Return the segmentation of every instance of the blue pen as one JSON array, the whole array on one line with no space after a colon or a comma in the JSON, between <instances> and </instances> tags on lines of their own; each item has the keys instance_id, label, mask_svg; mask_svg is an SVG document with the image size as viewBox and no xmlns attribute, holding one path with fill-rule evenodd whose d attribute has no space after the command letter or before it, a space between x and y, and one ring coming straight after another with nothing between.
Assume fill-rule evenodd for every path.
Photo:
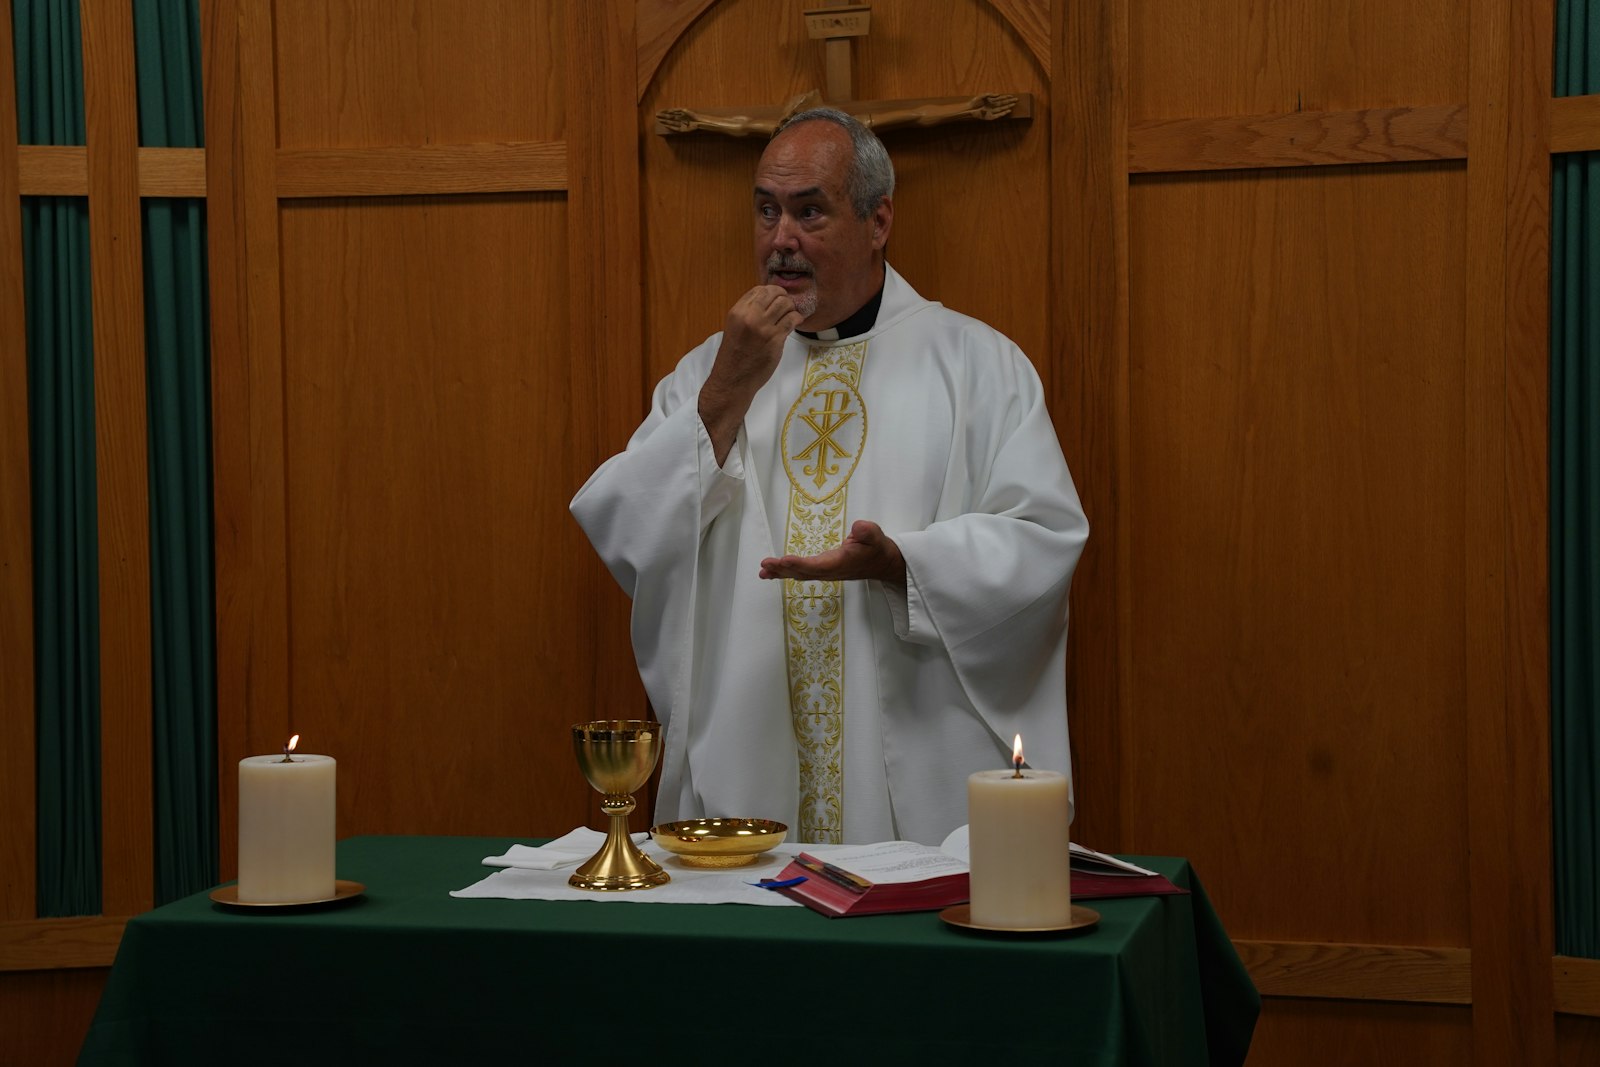
<instances>
[{"instance_id":1,"label":"blue pen","mask_svg":"<svg viewBox=\"0 0 1600 1067\"><path fill-rule=\"evenodd\" d=\"M756 887L773 890L795 886L808 880L805 875L793 878L781 880L764 879L757 883L745 883Z\"/></svg>"}]
</instances>

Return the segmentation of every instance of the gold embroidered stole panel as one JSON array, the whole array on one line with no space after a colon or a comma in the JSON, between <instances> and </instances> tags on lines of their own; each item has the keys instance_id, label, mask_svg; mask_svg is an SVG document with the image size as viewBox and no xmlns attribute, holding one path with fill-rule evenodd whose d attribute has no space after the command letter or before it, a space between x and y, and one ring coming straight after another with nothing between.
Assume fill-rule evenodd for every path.
<instances>
[{"instance_id":1,"label":"gold embroidered stole panel","mask_svg":"<svg viewBox=\"0 0 1600 1067\"><path fill-rule=\"evenodd\" d=\"M836 548L845 538L847 490L866 443L867 414L858 386L867 346L865 342L809 349L801 392L785 418L780 446L791 492L786 524L785 555L813 556ZM784 583L785 638L791 711L799 758L799 841L837 843L843 842L844 794L844 591L842 582L786 579Z\"/></svg>"}]
</instances>

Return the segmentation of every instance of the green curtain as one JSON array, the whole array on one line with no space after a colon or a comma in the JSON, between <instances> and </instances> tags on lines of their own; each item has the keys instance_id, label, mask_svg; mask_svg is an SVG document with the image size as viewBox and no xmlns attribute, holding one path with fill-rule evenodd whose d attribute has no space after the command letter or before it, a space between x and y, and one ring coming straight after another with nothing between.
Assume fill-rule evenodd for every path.
<instances>
[{"instance_id":1,"label":"green curtain","mask_svg":"<svg viewBox=\"0 0 1600 1067\"><path fill-rule=\"evenodd\" d=\"M92 337L87 203L80 197L28 197L22 204L33 553L37 762L37 909L41 917L99 913L100 909L100 815L98 589ZM20 143L59 145L84 143L81 42L77 0L12 0Z\"/></svg>"},{"instance_id":2,"label":"green curtain","mask_svg":"<svg viewBox=\"0 0 1600 1067\"><path fill-rule=\"evenodd\" d=\"M1600 293L1600 152L1554 156L1552 167L1551 381L1551 495L1552 753L1557 952L1600 959L1600 726L1600 571L1595 562L1600 543ZM1600 0L1558 0L1554 88L1557 96L1600 93Z\"/></svg>"},{"instance_id":3,"label":"green curtain","mask_svg":"<svg viewBox=\"0 0 1600 1067\"><path fill-rule=\"evenodd\" d=\"M158 905L214 885L218 879L216 714L206 235L204 199L147 198L143 203L147 393L151 535L155 892ZM203 147L203 129L198 0L142 0L134 5L140 144L152 147Z\"/></svg>"}]
</instances>

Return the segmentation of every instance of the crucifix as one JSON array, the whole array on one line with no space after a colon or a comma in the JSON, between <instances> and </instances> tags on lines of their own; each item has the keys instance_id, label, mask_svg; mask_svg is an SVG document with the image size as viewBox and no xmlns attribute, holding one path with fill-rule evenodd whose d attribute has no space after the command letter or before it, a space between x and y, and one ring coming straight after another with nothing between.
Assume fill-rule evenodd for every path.
<instances>
[{"instance_id":1,"label":"crucifix","mask_svg":"<svg viewBox=\"0 0 1600 1067\"><path fill-rule=\"evenodd\" d=\"M1032 94L987 94L916 99L856 101L852 94L852 39L866 36L870 28L870 5L835 3L831 6L803 12L809 37L824 41L826 99L816 89L798 95L782 104L746 107L670 108L657 112L654 133L665 136L697 132L716 133L731 136L771 136L786 118L812 107L828 105L847 112L877 132L898 127L929 126L957 122L1031 118Z\"/></svg>"}]
</instances>

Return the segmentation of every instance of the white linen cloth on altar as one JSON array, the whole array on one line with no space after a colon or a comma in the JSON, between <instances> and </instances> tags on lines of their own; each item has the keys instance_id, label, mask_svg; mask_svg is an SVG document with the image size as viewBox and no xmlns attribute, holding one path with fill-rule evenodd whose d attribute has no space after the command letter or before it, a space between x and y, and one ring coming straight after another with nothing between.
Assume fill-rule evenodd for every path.
<instances>
[{"instance_id":1,"label":"white linen cloth on altar","mask_svg":"<svg viewBox=\"0 0 1600 1067\"><path fill-rule=\"evenodd\" d=\"M625 901L651 903L740 903L761 906L803 906L782 894L748 884L776 876L803 847L797 844L772 850L753 864L735 868L692 868L641 833L632 837L643 853L667 870L672 881L650 889L622 892L597 892L573 888L568 883L571 871L597 852L604 842L606 834L583 827L542 846L513 845L504 855L484 858L484 865L504 868L474 884L449 895L459 898ZM827 847L806 845L803 850L816 854Z\"/></svg>"}]
</instances>

